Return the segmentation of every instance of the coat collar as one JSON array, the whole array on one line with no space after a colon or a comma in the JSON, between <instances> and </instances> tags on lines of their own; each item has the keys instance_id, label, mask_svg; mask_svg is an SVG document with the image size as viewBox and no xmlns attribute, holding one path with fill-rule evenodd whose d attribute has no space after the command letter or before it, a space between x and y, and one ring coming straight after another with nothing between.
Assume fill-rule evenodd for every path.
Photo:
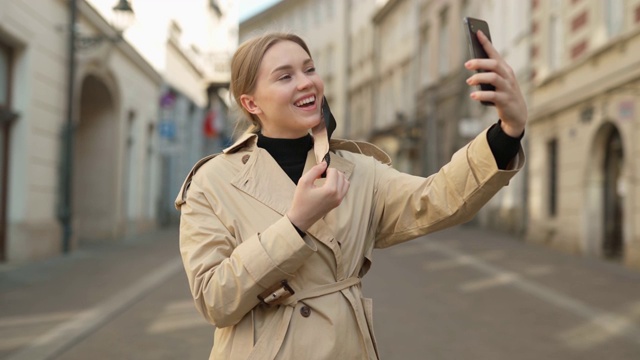
<instances>
[{"instance_id":1,"label":"coat collar","mask_svg":"<svg viewBox=\"0 0 640 360\"><path fill-rule=\"evenodd\" d=\"M247 147L249 151L257 154L256 149L260 149L257 146L257 134L253 133L245 133L232 145L223 150L223 153L228 154L236 152L242 148ZM353 163L339 156L334 153L330 153L330 168L335 168L345 174L349 179L355 166ZM315 159L311 158L308 154L303 174L307 172L309 168L316 164ZM274 159L267 153L268 157L270 157L273 162L277 166ZM245 166L245 169L249 168L249 164L254 162L253 160ZM309 151L311 155L314 151Z\"/></svg>"},{"instance_id":2,"label":"coat collar","mask_svg":"<svg viewBox=\"0 0 640 360\"><path fill-rule=\"evenodd\" d=\"M232 146L224 150L225 153L231 153L239 150L244 145L251 154L248 160L241 170L230 182L233 186L280 214L284 216L292 203L296 186L266 150L257 147L257 134L247 134L242 137ZM327 244L333 243L334 234L322 219L308 229L308 233ZM334 168L344 173L348 179L352 176L355 164L333 153L330 153L330 168ZM307 157L303 174L316 164L314 150L309 150ZM316 183L321 185L326 179L319 179Z\"/></svg>"},{"instance_id":3,"label":"coat collar","mask_svg":"<svg viewBox=\"0 0 640 360\"><path fill-rule=\"evenodd\" d=\"M245 133L232 145L226 148L222 151L225 155L226 154L235 152L241 148L248 145L253 145L257 144L257 134L253 133Z\"/></svg>"}]
</instances>

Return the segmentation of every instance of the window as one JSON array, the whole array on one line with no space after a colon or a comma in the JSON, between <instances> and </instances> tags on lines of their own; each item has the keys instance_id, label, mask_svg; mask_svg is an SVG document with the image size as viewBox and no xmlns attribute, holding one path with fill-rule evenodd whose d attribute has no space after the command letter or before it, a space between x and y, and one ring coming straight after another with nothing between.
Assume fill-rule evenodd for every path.
<instances>
[{"instance_id":1,"label":"window","mask_svg":"<svg viewBox=\"0 0 640 360\"><path fill-rule=\"evenodd\" d=\"M136 155L136 135L135 131L136 125L136 112L133 110L129 110L127 120L127 130L126 157L127 165L126 174L127 184L125 190L125 198L127 202L126 206L127 210L127 219L134 219L136 215L137 196L136 189L137 191L136 181L138 177L138 171L139 162Z\"/></svg>"},{"instance_id":2,"label":"window","mask_svg":"<svg viewBox=\"0 0 640 360\"><path fill-rule=\"evenodd\" d=\"M624 16L624 0L608 0L603 2L604 6L604 10L605 26L607 31L607 35L609 38L613 37L617 35L623 30Z\"/></svg>"},{"instance_id":3,"label":"window","mask_svg":"<svg viewBox=\"0 0 640 360\"><path fill-rule=\"evenodd\" d=\"M144 184L150 184L153 182L151 180L153 176L152 172L153 168L153 160L154 155L153 142L154 137L155 129L154 121L149 121L147 125L146 134L146 155L144 163L145 169L143 176L144 176ZM154 190L152 186L144 186L145 190L144 196L145 196L143 203L146 206L145 213L148 219L153 218L153 192Z\"/></svg>"},{"instance_id":4,"label":"window","mask_svg":"<svg viewBox=\"0 0 640 360\"><path fill-rule=\"evenodd\" d=\"M557 70L561 65L564 44L563 37L563 23L561 13L561 2L557 0L553 0L551 6L549 25L549 38L548 42L549 46L548 61L550 70Z\"/></svg>"},{"instance_id":5,"label":"window","mask_svg":"<svg viewBox=\"0 0 640 360\"><path fill-rule=\"evenodd\" d=\"M430 78L430 71L429 67L431 62L430 60L431 50L430 52L429 32L426 27L422 32L421 36L420 53L420 83L424 86L429 84Z\"/></svg>"},{"instance_id":6,"label":"window","mask_svg":"<svg viewBox=\"0 0 640 360\"><path fill-rule=\"evenodd\" d=\"M8 48L0 43L0 108L8 108L9 86L10 81L9 75L10 57L10 53Z\"/></svg>"},{"instance_id":7,"label":"window","mask_svg":"<svg viewBox=\"0 0 640 360\"><path fill-rule=\"evenodd\" d=\"M10 90L12 85L11 68L12 53L10 48L0 43L0 261L4 261L6 256L5 252L6 224L6 203L8 187L7 180L8 176L9 148L9 135L10 123L18 116L10 110L11 92Z\"/></svg>"},{"instance_id":8,"label":"window","mask_svg":"<svg viewBox=\"0 0 640 360\"><path fill-rule=\"evenodd\" d=\"M411 70L411 63L407 63L403 68L402 81L402 86L403 88L400 100L403 102L401 110L404 110L406 116L410 117L409 109L413 109L413 101L415 94L414 95L413 84L414 79Z\"/></svg>"},{"instance_id":9,"label":"window","mask_svg":"<svg viewBox=\"0 0 640 360\"><path fill-rule=\"evenodd\" d=\"M10 122L14 116L10 109L10 101L11 71L10 67L11 63L11 53L9 48L0 43L0 172L0 192L2 188L2 182L5 177L3 162L5 158L6 145L8 144L8 139L5 137L9 135L7 130Z\"/></svg>"},{"instance_id":10,"label":"window","mask_svg":"<svg viewBox=\"0 0 640 360\"><path fill-rule=\"evenodd\" d=\"M439 54L438 71L440 75L444 75L448 72L449 68L449 33L448 14L448 10L446 7L440 14L439 38L438 51Z\"/></svg>"},{"instance_id":11,"label":"window","mask_svg":"<svg viewBox=\"0 0 640 360\"><path fill-rule=\"evenodd\" d=\"M557 208L558 168L558 143L557 139L553 139L547 143L547 148L548 180L548 213L550 217L555 217L557 213Z\"/></svg>"}]
</instances>

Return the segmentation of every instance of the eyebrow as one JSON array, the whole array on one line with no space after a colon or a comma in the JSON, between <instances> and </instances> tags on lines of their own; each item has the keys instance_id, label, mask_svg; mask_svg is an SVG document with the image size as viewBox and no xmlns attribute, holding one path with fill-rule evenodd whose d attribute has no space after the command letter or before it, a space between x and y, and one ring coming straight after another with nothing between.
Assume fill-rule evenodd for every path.
<instances>
[{"instance_id":1,"label":"eyebrow","mask_svg":"<svg viewBox=\"0 0 640 360\"><path fill-rule=\"evenodd\" d=\"M288 65L283 65L276 68L270 73L273 74L279 71L288 70L290 70L294 68L292 67L294 66L286 64ZM305 66L310 63L313 63L313 61L311 58L307 58L303 63L303 66Z\"/></svg>"}]
</instances>

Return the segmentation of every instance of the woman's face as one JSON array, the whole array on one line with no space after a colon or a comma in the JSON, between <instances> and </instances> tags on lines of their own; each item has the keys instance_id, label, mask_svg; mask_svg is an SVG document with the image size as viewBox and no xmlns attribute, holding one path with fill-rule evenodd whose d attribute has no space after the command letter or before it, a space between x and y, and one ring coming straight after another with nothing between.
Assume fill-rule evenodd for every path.
<instances>
[{"instance_id":1,"label":"woman's face","mask_svg":"<svg viewBox=\"0 0 640 360\"><path fill-rule=\"evenodd\" d=\"M291 41L282 41L275 44L265 53L258 72L258 77L254 93L250 95L246 94L241 97L242 104L249 112L258 116L261 122L263 135L274 138L299 138L304 136L321 121L321 105L324 89L324 84L315 70L315 66L312 60L302 47Z\"/></svg>"}]
</instances>

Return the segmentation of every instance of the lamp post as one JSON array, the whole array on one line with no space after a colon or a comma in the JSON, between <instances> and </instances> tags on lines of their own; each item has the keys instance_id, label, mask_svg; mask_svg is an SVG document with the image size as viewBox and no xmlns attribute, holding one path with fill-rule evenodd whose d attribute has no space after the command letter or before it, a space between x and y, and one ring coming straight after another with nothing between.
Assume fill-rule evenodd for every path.
<instances>
[{"instance_id":1,"label":"lamp post","mask_svg":"<svg viewBox=\"0 0 640 360\"><path fill-rule=\"evenodd\" d=\"M69 26L68 57L68 67L66 116L67 120L62 132L63 144L63 153L61 177L61 199L59 207L58 217L62 225L63 231L62 251L66 254L71 250L72 226L73 213L72 205L73 154L74 132L74 118L75 110L74 103L76 63L76 55L79 50L88 48L105 40L115 42L122 39L121 34L132 22L134 13L128 0L119 0L113 8L115 15L115 24L118 35L114 38L105 35L91 36L83 36L77 32L76 26L78 7L78 0L69 0L69 9L70 13Z\"/></svg>"}]
</instances>

